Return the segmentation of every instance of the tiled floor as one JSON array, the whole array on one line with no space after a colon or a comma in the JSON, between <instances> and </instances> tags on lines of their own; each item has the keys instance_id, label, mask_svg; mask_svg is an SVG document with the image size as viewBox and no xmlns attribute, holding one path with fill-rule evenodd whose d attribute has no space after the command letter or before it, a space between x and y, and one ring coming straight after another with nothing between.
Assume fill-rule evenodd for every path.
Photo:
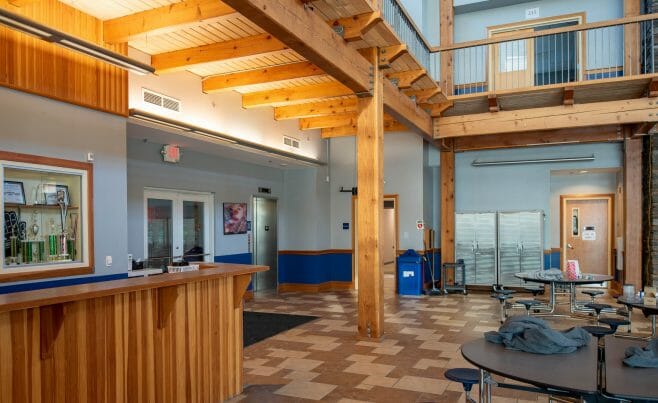
<instances>
[{"instance_id":1,"label":"tiled floor","mask_svg":"<svg viewBox=\"0 0 658 403\"><path fill-rule=\"evenodd\" d=\"M230 402L296 402L317 401L340 402L464 402L464 397L461 385L445 380L442 373L448 368L469 366L460 354L460 344L482 337L483 332L498 329L499 305L487 294L454 295L435 297L397 297L389 289L385 302L385 337L378 341L359 340L356 336L356 292L344 292L313 294L292 293L277 295L257 295L255 300L246 304L246 309L250 310L318 316L318 319L253 345L245 349L245 391ZM547 396L496 388L494 402L547 401ZM648 321L637 311L633 318L640 331L648 332ZM550 319L556 328L564 328L587 322Z\"/></svg>"}]
</instances>

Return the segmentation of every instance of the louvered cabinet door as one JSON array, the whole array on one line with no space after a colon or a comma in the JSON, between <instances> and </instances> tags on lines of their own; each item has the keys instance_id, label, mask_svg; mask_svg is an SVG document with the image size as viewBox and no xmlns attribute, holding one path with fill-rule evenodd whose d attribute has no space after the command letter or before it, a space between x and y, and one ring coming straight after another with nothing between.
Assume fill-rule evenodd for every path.
<instances>
[{"instance_id":1,"label":"louvered cabinet door","mask_svg":"<svg viewBox=\"0 0 658 403\"><path fill-rule=\"evenodd\" d=\"M520 272L520 225L519 214L515 212L508 213L502 212L498 214L499 226L499 265L498 282L506 286L520 285L519 281L513 274Z\"/></svg>"},{"instance_id":2,"label":"louvered cabinet door","mask_svg":"<svg viewBox=\"0 0 658 403\"><path fill-rule=\"evenodd\" d=\"M492 285L496 279L496 252L497 242L496 213L477 213L475 219L475 254L476 276L474 284L483 285Z\"/></svg>"},{"instance_id":3,"label":"louvered cabinet door","mask_svg":"<svg viewBox=\"0 0 658 403\"><path fill-rule=\"evenodd\" d=\"M543 227L544 217L543 212L519 212L520 230L520 239L521 247L520 272L531 272L543 269Z\"/></svg>"},{"instance_id":4,"label":"louvered cabinet door","mask_svg":"<svg viewBox=\"0 0 658 403\"><path fill-rule=\"evenodd\" d=\"M475 214L471 213L457 213L455 216L455 262L460 259L464 261L466 274L466 284L475 284L476 275L475 260Z\"/></svg>"}]
</instances>

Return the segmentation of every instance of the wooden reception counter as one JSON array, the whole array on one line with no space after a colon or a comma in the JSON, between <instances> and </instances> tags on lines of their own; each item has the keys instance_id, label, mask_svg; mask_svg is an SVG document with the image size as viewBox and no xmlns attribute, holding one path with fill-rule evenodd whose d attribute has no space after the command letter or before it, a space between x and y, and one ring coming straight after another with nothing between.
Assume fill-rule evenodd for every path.
<instances>
[{"instance_id":1,"label":"wooden reception counter","mask_svg":"<svg viewBox=\"0 0 658 403\"><path fill-rule=\"evenodd\" d=\"M0 402L218 402L242 392L242 298L253 273L268 270L265 266L226 264L206 265L199 271L87 284L0 295Z\"/></svg>"}]
</instances>

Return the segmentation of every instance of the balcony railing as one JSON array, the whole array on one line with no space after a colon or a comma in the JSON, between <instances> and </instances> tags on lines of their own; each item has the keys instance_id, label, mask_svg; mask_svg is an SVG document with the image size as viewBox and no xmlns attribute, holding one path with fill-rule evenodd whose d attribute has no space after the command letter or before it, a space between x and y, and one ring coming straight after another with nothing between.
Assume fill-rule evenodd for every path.
<instances>
[{"instance_id":1,"label":"balcony railing","mask_svg":"<svg viewBox=\"0 0 658 403\"><path fill-rule=\"evenodd\" d=\"M382 0L380 5L383 18L391 27L395 32L402 43L407 45L409 51L427 72L430 77L436 81L440 81L439 68L440 63L437 57L431 53L431 47L427 42L422 34L398 0Z\"/></svg>"},{"instance_id":2,"label":"balcony railing","mask_svg":"<svg viewBox=\"0 0 658 403\"><path fill-rule=\"evenodd\" d=\"M579 82L651 74L656 73L656 67L655 37L658 33L658 19L651 15L636 17L630 22L628 18L602 23L595 23L534 31L513 36L506 32L503 37L465 43L443 48L443 52L451 52L453 60L453 79L447 95L461 95L555 85L565 85ZM431 58L438 59L439 53L435 50Z\"/></svg>"}]
</instances>

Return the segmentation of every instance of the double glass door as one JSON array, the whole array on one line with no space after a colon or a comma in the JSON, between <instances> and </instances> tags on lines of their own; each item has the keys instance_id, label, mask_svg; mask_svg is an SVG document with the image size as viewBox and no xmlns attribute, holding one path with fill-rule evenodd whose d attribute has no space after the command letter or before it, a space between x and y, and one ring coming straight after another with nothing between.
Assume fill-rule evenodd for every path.
<instances>
[{"instance_id":1,"label":"double glass door","mask_svg":"<svg viewBox=\"0 0 658 403\"><path fill-rule=\"evenodd\" d=\"M159 267L183 259L189 262L202 261L213 261L214 255L214 248L213 212L214 198L211 193L196 193L190 192L146 189L144 193L145 207L145 256L151 267Z\"/></svg>"}]
</instances>

